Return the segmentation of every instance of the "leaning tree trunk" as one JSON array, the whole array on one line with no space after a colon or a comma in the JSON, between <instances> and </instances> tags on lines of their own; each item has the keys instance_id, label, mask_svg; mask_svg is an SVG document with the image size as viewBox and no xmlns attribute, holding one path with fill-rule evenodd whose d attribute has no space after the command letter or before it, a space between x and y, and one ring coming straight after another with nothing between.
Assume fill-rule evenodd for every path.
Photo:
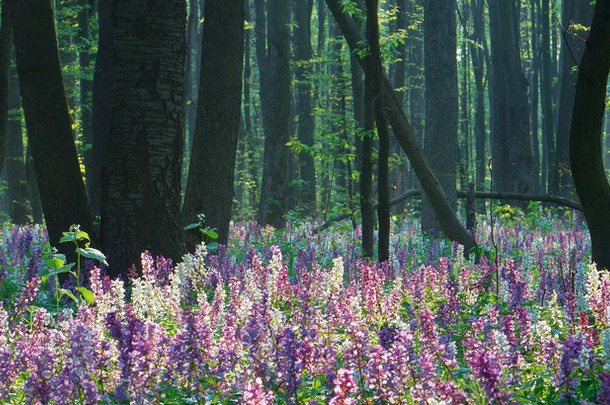
<instances>
[{"instance_id":1,"label":"leaning tree trunk","mask_svg":"<svg viewBox=\"0 0 610 405\"><path fill-rule=\"evenodd\" d=\"M218 229L218 242L226 245L229 234L229 227L234 189L234 172L240 119L244 42L244 5L243 0L228 2L209 1L205 3L202 49L202 61L197 113L187 185L182 214L184 225L197 222L197 215L201 213L205 215L205 226ZM194 242L201 242L201 235L196 229L195 238L187 237L189 251L195 248Z\"/></svg>"},{"instance_id":2,"label":"leaning tree trunk","mask_svg":"<svg viewBox=\"0 0 610 405\"><path fill-rule=\"evenodd\" d=\"M25 115L29 144L37 177L44 214L51 243L73 259L74 247L58 244L63 232L68 230L72 224L80 224L82 229L93 237L93 227L77 155L65 93L59 58L52 6L50 0L9 0L4 2L2 6L8 6L14 38L15 50L22 102Z\"/></svg>"},{"instance_id":3,"label":"leaning tree trunk","mask_svg":"<svg viewBox=\"0 0 610 405\"><path fill-rule=\"evenodd\" d=\"M290 135L289 125L290 121L290 48L289 13L287 0L255 0L256 16L256 51L260 74L260 91L265 143L263 162L263 176L257 222L262 225L269 224L276 228L283 227L288 189L289 167L289 149L287 145ZM267 3L267 15L265 20L265 3Z\"/></svg>"},{"instance_id":4,"label":"leaning tree trunk","mask_svg":"<svg viewBox=\"0 0 610 405\"><path fill-rule=\"evenodd\" d=\"M425 192L428 196L440 222L441 228L447 237L465 246L465 253L476 247L474 239L459 221L448 200L441 185L432 172L415 137L403 108L394 93L392 86L384 72L382 87L382 98L386 117L392 127L394 134L409 158ZM364 70L368 69L366 57L361 51L362 36L353 20L348 14L344 13L339 0L326 0L328 5L347 41L353 53L359 55L358 60Z\"/></svg>"},{"instance_id":5,"label":"leaning tree trunk","mask_svg":"<svg viewBox=\"0 0 610 405\"><path fill-rule=\"evenodd\" d=\"M110 264L109 273L113 275L124 274L134 263L139 265L141 251L148 250L153 254L179 259L184 252L180 216L180 186L182 163L184 128L184 90L186 6L184 0L116 0L114 4L114 72L112 125L106 157L103 184L102 226L101 233L104 249Z\"/></svg>"},{"instance_id":6,"label":"leaning tree trunk","mask_svg":"<svg viewBox=\"0 0 610 405\"><path fill-rule=\"evenodd\" d=\"M601 142L602 129L606 97L606 88L610 66L610 0L597 0L591 28L580 66L576 90L570 137L570 160L574 183L589 229L592 245L592 260L600 267L610 270L610 227L610 189L604 169Z\"/></svg>"},{"instance_id":7,"label":"leaning tree trunk","mask_svg":"<svg viewBox=\"0 0 610 405\"><path fill-rule=\"evenodd\" d=\"M458 141L457 137L458 127L458 90L456 52L457 37L456 28L456 0L425 0L424 5L424 34L425 120L424 149L426 157L435 175L439 180L447 197L452 210L457 210L457 192L456 177ZM422 231L440 230L440 222L427 196L423 196L422 203L421 223Z\"/></svg>"}]
</instances>

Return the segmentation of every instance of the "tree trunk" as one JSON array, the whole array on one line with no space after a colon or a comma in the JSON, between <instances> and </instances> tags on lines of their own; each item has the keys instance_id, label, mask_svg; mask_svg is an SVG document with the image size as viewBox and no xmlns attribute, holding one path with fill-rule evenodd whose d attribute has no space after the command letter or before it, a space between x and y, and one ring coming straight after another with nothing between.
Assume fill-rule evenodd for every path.
<instances>
[{"instance_id":1,"label":"tree trunk","mask_svg":"<svg viewBox=\"0 0 610 405\"><path fill-rule=\"evenodd\" d=\"M197 221L197 216L200 212L206 215L205 225L218 230L218 242L224 244L228 242L232 202L234 191L234 173L240 118L244 46L244 2L240 0L226 4L216 1L208 1L205 5L202 50L202 61L197 118L194 135L188 179L182 214L184 225ZM198 242L202 239L200 232L195 230L195 238L188 237L189 251L196 246L190 240Z\"/></svg>"},{"instance_id":2,"label":"tree trunk","mask_svg":"<svg viewBox=\"0 0 610 405\"><path fill-rule=\"evenodd\" d=\"M456 186L458 117L456 45L457 41L456 30L456 0L426 0L424 4L424 49L425 81L425 142L424 151L427 159L447 196L451 209L455 211L457 207L457 191ZM438 231L441 227L435 212L427 196L422 198L422 210L421 221L422 231L426 233L432 230Z\"/></svg>"},{"instance_id":3,"label":"tree trunk","mask_svg":"<svg viewBox=\"0 0 610 405\"><path fill-rule=\"evenodd\" d=\"M377 13L378 0L367 0L367 32L369 48L371 52L370 61L371 66L367 76L372 76L372 82L374 102L374 118L376 125L379 138L378 169L378 197L379 203L377 207L379 227L378 238L378 261L381 263L389 260L390 223L389 178L389 165L388 165L390 145L388 127L386 119L383 113L383 104L380 96L382 79L382 69L381 54L379 42L379 27Z\"/></svg>"},{"instance_id":4,"label":"tree trunk","mask_svg":"<svg viewBox=\"0 0 610 405\"><path fill-rule=\"evenodd\" d=\"M91 41L89 29L90 17L92 10L92 5L89 0L80 0L80 10L78 15L79 37L79 42L80 48L78 53L79 61L79 66L81 70L80 83L80 113L82 133L82 140L85 145L92 145L92 108L91 104L92 88L91 56L90 57L91 46L89 45ZM86 168L90 159L91 151L87 150L84 157ZM86 176L88 175L86 170Z\"/></svg>"},{"instance_id":5,"label":"tree trunk","mask_svg":"<svg viewBox=\"0 0 610 405\"><path fill-rule=\"evenodd\" d=\"M87 173L87 188L92 215L97 216L101 215L102 195L102 175L107 153L108 140L110 136L112 120L114 66L113 58L114 50L114 24L112 16L113 8L113 0L98 0L98 7L98 50L94 69L92 101L92 130L93 134L92 147Z\"/></svg>"},{"instance_id":6,"label":"tree trunk","mask_svg":"<svg viewBox=\"0 0 610 405\"><path fill-rule=\"evenodd\" d=\"M592 245L592 260L601 268L610 269L610 211L610 189L604 169L601 147L601 138L606 96L606 88L610 66L610 0L597 0L590 32L580 66L577 82L570 138L570 159L574 183L589 229Z\"/></svg>"},{"instance_id":7,"label":"tree trunk","mask_svg":"<svg viewBox=\"0 0 610 405\"><path fill-rule=\"evenodd\" d=\"M509 191L527 193L534 191L534 167L532 143L529 125L529 108L527 96L527 81L523 73L519 51L518 34L515 30L516 6L514 0L489 0L489 7L492 48L492 79L491 83L492 131L493 185L495 190L504 192Z\"/></svg>"},{"instance_id":8,"label":"tree trunk","mask_svg":"<svg viewBox=\"0 0 610 405\"><path fill-rule=\"evenodd\" d=\"M298 118L298 140L309 148L313 147L315 123L313 112L312 87L313 64L311 42L311 32L310 25L313 6L313 0L294 0L295 23L294 32L294 55L296 63L295 71L296 87L296 106ZM306 212L312 215L316 210L316 179L314 159L310 152L306 151L299 153L300 178L302 182L300 196Z\"/></svg>"},{"instance_id":9,"label":"tree trunk","mask_svg":"<svg viewBox=\"0 0 610 405\"><path fill-rule=\"evenodd\" d=\"M30 201L28 201L28 185L26 179L26 171L24 153L22 122L21 118L13 116L9 118L8 127L8 140L7 155L5 163L5 167L8 183L9 211L10 216L13 223L22 225L32 223L32 217ZM9 92L9 110L17 110L21 108L21 103L19 91L19 83L16 70L11 68L11 78Z\"/></svg>"},{"instance_id":10,"label":"tree trunk","mask_svg":"<svg viewBox=\"0 0 610 405\"><path fill-rule=\"evenodd\" d=\"M548 0L543 0L541 8L541 35L542 69L541 92L542 124L543 149L541 190L551 194L557 194L557 188L553 176L553 168L555 160L555 148L553 102L553 91L552 80L554 71L551 60L550 27L550 12Z\"/></svg>"},{"instance_id":11,"label":"tree trunk","mask_svg":"<svg viewBox=\"0 0 610 405\"><path fill-rule=\"evenodd\" d=\"M21 95L25 115L28 137L38 181L45 219L51 244L67 254L69 258L74 258L74 247L58 244L63 232L68 230L72 224L80 224L82 229L94 237L92 222L73 137L71 122L65 95L56 37L52 6L49 0L8 0L2 4L8 6L13 32Z\"/></svg>"},{"instance_id":12,"label":"tree trunk","mask_svg":"<svg viewBox=\"0 0 610 405\"><path fill-rule=\"evenodd\" d=\"M465 246L465 253L476 247L474 239L459 221L451 207L442 187L432 172L422 153L402 106L395 97L392 86L387 77L383 73L382 96L386 117L392 127L394 134L409 158L426 194L427 194L440 222L441 227L446 236ZM358 52L363 39L355 23L348 14L344 13L338 0L326 0L329 7L333 14L353 53L359 56L359 62L363 68L367 69L366 56Z\"/></svg>"},{"instance_id":13,"label":"tree trunk","mask_svg":"<svg viewBox=\"0 0 610 405\"><path fill-rule=\"evenodd\" d=\"M473 40L470 44L470 51L475 81L476 93L475 126L476 184L476 190L481 191L485 190L485 185L486 165L487 161L485 151L486 140L487 136L486 123L485 92L485 85L484 81L487 44L484 27L484 9L482 0L475 0L472 2L473 22ZM485 214L486 210L484 200L479 206L479 212Z\"/></svg>"},{"instance_id":14,"label":"tree trunk","mask_svg":"<svg viewBox=\"0 0 610 405\"><path fill-rule=\"evenodd\" d=\"M561 195L568 196L574 193L573 184L569 166L569 147L570 129L574 104L575 90L580 62L585 48L588 31L580 27L590 27L594 8L589 0L564 0L562 10L562 29L563 35L560 54L560 95L556 139L556 160L554 166L554 175L557 179L558 188L557 192Z\"/></svg>"},{"instance_id":15,"label":"tree trunk","mask_svg":"<svg viewBox=\"0 0 610 405\"><path fill-rule=\"evenodd\" d=\"M268 224L280 229L284 224L284 218L288 189L289 165L289 149L286 145L290 136L290 69L289 65L290 57L290 49L289 12L286 0L267 0L267 17L265 22L265 0L255 0L256 14L256 39L257 57L260 73L260 90L265 138L265 143L262 186L258 214L258 223L262 225Z\"/></svg>"},{"instance_id":16,"label":"tree trunk","mask_svg":"<svg viewBox=\"0 0 610 405\"><path fill-rule=\"evenodd\" d=\"M161 255L177 260L184 252L180 214L180 188L184 135L184 91L186 6L184 0L116 0L113 12L115 30L114 43L114 72L112 126L108 146L103 185L102 236L104 249L110 264L109 273L113 275L125 274L132 265L139 265L141 252L148 250L155 255Z\"/></svg>"},{"instance_id":17,"label":"tree trunk","mask_svg":"<svg viewBox=\"0 0 610 405\"><path fill-rule=\"evenodd\" d=\"M0 22L0 172L1 174L4 163L8 141L8 132L9 92L11 56L12 34L7 7L2 7Z\"/></svg>"}]
</instances>

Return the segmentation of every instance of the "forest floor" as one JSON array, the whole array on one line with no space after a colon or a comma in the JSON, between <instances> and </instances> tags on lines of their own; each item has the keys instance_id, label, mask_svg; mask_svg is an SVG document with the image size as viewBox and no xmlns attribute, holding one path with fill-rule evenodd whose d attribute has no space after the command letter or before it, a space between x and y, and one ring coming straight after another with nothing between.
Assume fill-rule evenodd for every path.
<instances>
[{"instance_id":1,"label":"forest floor","mask_svg":"<svg viewBox=\"0 0 610 405\"><path fill-rule=\"evenodd\" d=\"M0 403L189 403L310 404L399 403L403 404L610 403L610 278L591 264L588 234L579 215L571 212L560 214L538 208L527 214L504 208L496 210L492 220L480 218L476 238L486 256L477 264L456 244L420 234L417 217L392 218L391 262L380 264L359 258L360 230L346 221L314 234L315 224L294 221L285 229L262 228L253 223L234 223L229 244L210 252L203 246L177 264L143 253L141 274L124 281L107 279L93 261L85 260L77 266L88 278L79 289L75 284L57 287L53 270L66 264L55 262L41 227L2 226L0 238L0 268L2 279L0 318Z\"/></svg>"}]
</instances>

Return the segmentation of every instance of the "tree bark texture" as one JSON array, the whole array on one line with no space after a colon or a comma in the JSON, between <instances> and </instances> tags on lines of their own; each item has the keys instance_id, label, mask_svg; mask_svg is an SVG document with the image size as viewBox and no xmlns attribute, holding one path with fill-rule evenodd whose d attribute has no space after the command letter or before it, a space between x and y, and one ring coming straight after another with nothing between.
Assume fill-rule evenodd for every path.
<instances>
[{"instance_id":1,"label":"tree bark texture","mask_svg":"<svg viewBox=\"0 0 610 405\"><path fill-rule=\"evenodd\" d=\"M425 120L424 151L428 162L444 191L452 210L457 210L456 189L458 113L458 92L456 52L457 37L456 30L456 0L425 0L424 5L424 34ZM439 231L441 227L436 213L426 195L422 201L421 230L426 233L432 230Z\"/></svg>"},{"instance_id":2,"label":"tree bark texture","mask_svg":"<svg viewBox=\"0 0 610 405\"><path fill-rule=\"evenodd\" d=\"M574 183L589 229L592 245L592 260L601 268L610 269L610 203L610 189L604 169L601 142L602 129L606 97L606 89L610 67L610 0L597 0L590 32L579 69L570 136L570 160Z\"/></svg>"},{"instance_id":3,"label":"tree bark texture","mask_svg":"<svg viewBox=\"0 0 610 405\"><path fill-rule=\"evenodd\" d=\"M8 141L8 129L9 95L11 55L12 38L12 34L7 7L2 7L0 19L0 109L0 172L2 172L5 158Z\"/></svg>"},{"instance_id":4,"label":"tree bark texture","mask_svg":"<svg viewBox=\"0 0 610 405\"><path fill-rule=\"evenodd\" d=\"M125 274L132 265L139 266L141 252L148 249L152 254L179 259L184 251L180 215L180 184L182 164L184 129L184 92L186 3L182 0L115 0L113 14L115 31L114 40L114 72L112 125L108 145L103 185L102 236L104 251L108 256L110 275Z\"/></svg>"},{"instance_id":5,"label":"tree bark texture","mask_svg":"<svg viewBox=\"0 0 610 405\"><path fill-rule=\"evenodd\" d=\"M28 201L28 187L26 178L23 137L22 122L21 117L11 116L8 123L8 139L7 154L5 164L5 169L7 173L9 205L9 214L13 223L24 225L32 222L31 207L30 201ZM11 71L11 79L9 87L9 110L16 110L21 107L21 103L19 91L19 83L16 70L13 68Z\"/></svg>"},{"instance_id":6,"label":"tree bark texture","mask_svg":"<svg viewBox=\"0 0 610 405\"><path fill-rule=\"evenodd\" d=\"M296 64L295 68L296 90L296 106L298 118L297 132L299 141L308 147L312 147L314 143L314 135L315 123L313 111L312 83L313 67L313 56L311 44L311 30L310 26L313 6L313 0L294 0L294 7L295 24L294 31L294 55ZM302 182L300 197L306 211L312 213L316 211L316 176L313 156L307 152L300 152L299 159L300 178Z\"/></svg>"},{"instance_id":7,"label":"tree bark texture","mask_svg":"<svg viewBox=\"0 0 610 405\"><path fill-rule=\"evenodd\" d=\"M476 191L483 191L485 188L486 162L485 146L487 137L486 120L485 95L485 85L484 81L487 50L487 41L485 36L483 0L475 0L471 2L473 17L473 40L470 44L469 48L472 62L476 91L475 126L475 141ZM479 213L486 214L485 203L483 202L479 207Z\"/></svg>"},{"instance_id":8,"label":"tree bark texture","mask_svg":"<svg viewBox=\"0 0 610 405\"><path fill-rule=\"evenodd\" d=\"M589 0L564 0L562 10L562 36L560 56L560 93L556 137L556 158L553 169L553 174L556 178L557 191L560 195L569 196L575 192L569 165L569 143L572 114L574 106L575 90L579 68L589 32L579 27L590 27L594 8Z\"/></svg>"},{"instance_id":9,"label":"tree bark texture","mask_svg":"<svg viewBox=\"0 0 610 405\"><path fill-rule=\"evenodd\" d=\"M101 215L102 195L102 175L106 157L112 122L113 89L114 73L114 23L112 15L113 9L113 0L98 0L98 50L95 63L92 87L93 91L92 96L92 149L87 166L87 177L86 184L92 215L97 216Z\"/></svg>"},{"instance_id":10,"label":"tree bark texture","mask_svg":"<svg viewBox=\"0 0 610 405\"><path fill-rule=\"evenodd\" d=\"M505 192L513 192L530 193L534 191L534 170L533 148L529 125L529 107L527 95L527 81L523 73L519 51L518 34L515 27L516 5L513 0L489 0L489 6L492 52L492 76L490 84L490 101L492 113L492 144L493 174L492 178L494 190Z\"/></svg>"},{"instance_id":11,"label":"tree bark texture","mask_svg":"<svg viewBox=\"0 0 610 405\"><path fill-rule=\"evenodd\" d=\"M555 69L552 65L551 58L551 51L550 12L549 1L545 0L541 2L541 51L542 55L541 84L540 88L541 94L542 122L542 165L541 191L556 194L557 188L553 174L553 168L555 160L556 149L555 147L553 101L553 89L552 82Z\"/></svg>"},{"instance_id":12,"label":"tree bark texture","mask_svg":"<svg viewBox=\"0 0 610 405\"><path fill-rule=\"evenodd\" d=\"M205 4L202 49L202 60L197 115L186 190L182 214L184 225L197 222L197 214L202 213L206 215L205 225L218 230L218 242L224 244L228 242L232 203L234 191L234 174L240 117L244 46L244 5L243 0L229 2L209 1ZM199 242L202 235L195 230L196 237L192 240ZM187 247L193 249L194 245L188 236Z\"/></svg>"},{"instance_id":13,"label":"tree bark texture","mask_svg":"<svg viewBox=\"0 0 610 405\"><path fill-rule=\"evenodd\" d=\"M51 244L74 259L74 248L58 244L63 231L68 231L72 224L80 224L82 229L94 237L92 222L77 155L65 93L58 51L52 6L49 0L11 0L3 2L3 6L8 6L14 38L15 50L22 102L25 115L29 144L37 177L44 214Z\"/></svg>"},{"instance_id":14,"label":"tree bark texture","mask_svg":"<svg viewBox=\"0 0 610 405\"><path fill-rule=\"evenodd\" d=\"M262 225L270 225L276 228L283 227L288 190L289 168L289 149L286 145L290 138L290 46L289 13L287 0L255 0L256 16L256 50L260 73L260 90L263 124L265 135L263 163L263 176L257 222ZM267 15L265 20L265 2Z\"/></svg>"},{"instance_id":15,"label":"tree bark texture","mask_svg":"<svg viewBox=\"0 0 610 405\"><path fill-rule=\"evenodd\" d=\"M443 231L447 237L463 245L466 253L476 246L474 239L459 221L448 200L440 183L431 170L417 141L401 104L395 96L392 86L385 73L383 73L382 94L385 115L392 127L393 132L409 159L432 205L436 212ZM353 53L358 49L363 40L362 36L352 18L343 12L339 0L326 0L328 5L344 35ZM364 57L358 57L362 68L367 69L367 64Z\"/></svg>"}]
</instances>

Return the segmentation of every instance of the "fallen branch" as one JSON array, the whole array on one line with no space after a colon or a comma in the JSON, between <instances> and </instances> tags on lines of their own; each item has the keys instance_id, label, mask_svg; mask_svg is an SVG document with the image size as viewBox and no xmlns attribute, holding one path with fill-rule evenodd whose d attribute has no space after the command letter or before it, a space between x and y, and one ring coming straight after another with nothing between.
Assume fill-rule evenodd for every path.
<instances>
[{"instance_id":1,"label":"fallen branch","mask_svg":"<svg viewBox=\"0 0 610 405\"><path fill-rule=\"evenodd\" d=\"M580 203L563 197L550 195L513 193L489 192L475 191L474 196L478 199L494 199L507 200L534 201L551 203L576 210L581 211ZM327 220L321 225L314 229L314 234L326 229L334 223L353 217L359 213L359 210L356 210L348 214L342 214ZM417 189L412 189L389 201L391 207L401 202L414 197L421 197L421 190ZM458 198L467 198L467 192L459 191L457 193ZM377 204L373 207L377 208Z\"/></svg>"}]
</instances>

